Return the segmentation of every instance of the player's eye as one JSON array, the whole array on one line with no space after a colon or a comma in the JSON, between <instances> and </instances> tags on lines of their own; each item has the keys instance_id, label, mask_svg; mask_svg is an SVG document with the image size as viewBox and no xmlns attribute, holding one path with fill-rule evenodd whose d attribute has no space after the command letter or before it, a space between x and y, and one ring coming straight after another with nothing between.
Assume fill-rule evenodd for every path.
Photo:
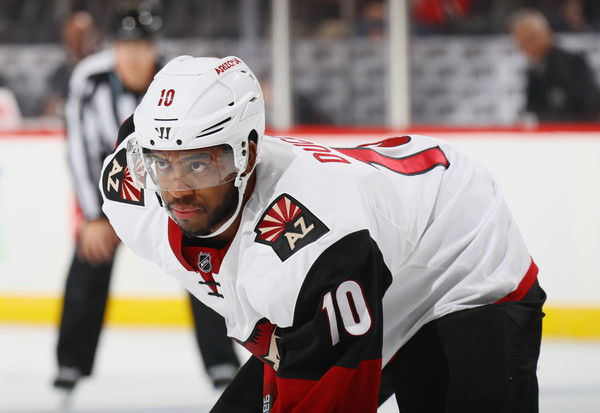
<instances>
[{"instance_id":1,"label":"player's eye","mask_svg":"<svg viewBox=\"0 0 600 413\"><path fill-rule=\"evenodd\" d=\"M189 164L189 167L192 172L198 173L202 173L207 171L209 167L208 162L194 161Z\"/></svg>"},{"instance_id":2,"label":"player's eye","mask_svg":"<svg viewBox=\"0 0 600 413\"><path fill-rule=\"evenodd\" d=\"M159 159L155 159L154 163L157 169L160 170L164 171L168 169L170 166L169 162L165 161L167 160Z\"/></svg>"}]
</instances>

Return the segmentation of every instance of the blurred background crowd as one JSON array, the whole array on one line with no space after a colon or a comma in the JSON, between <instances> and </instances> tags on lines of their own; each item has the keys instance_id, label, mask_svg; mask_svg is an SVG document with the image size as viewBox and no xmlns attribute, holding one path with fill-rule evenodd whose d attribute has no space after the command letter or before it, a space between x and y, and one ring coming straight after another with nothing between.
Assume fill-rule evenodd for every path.
<instances>
[{"instance_id":1,"label":"blurred background crowd","mask_svg":"<svg viewBox=\"0 0 600 413\"><path fill-rule=\"evenodd\" d=\"M595 0L406 0L409 23L410 115L412 124L469 125L497 126L521 124L526 118L527 59L507 27L507 19L516 10L524 7L538 9L545 16L560 45L584 58L596 83L600 80L600 2ZM386 31L388 26L388 2L369 0L289 0L294 124L357 125L385 125L389 69L387 65ZM65 94L69 71L81 58L106 46L114 30L114 14L122 0L0 0L0 84L13 92L20 112L25 119L44 117L45 122L61 122L60 96ZM147 0L152 10L153 24L160 28L159 49L167 58L182 54L223 56L238 55L247 61L261 79L267 95L271 93L269 85L273 58L271 48L272 0L171 0L160 3L156 0ZM86 11L75 20L73 12ZM588 116L585 121L598 121L598 117Z\"/></svg>"}]
</instances>

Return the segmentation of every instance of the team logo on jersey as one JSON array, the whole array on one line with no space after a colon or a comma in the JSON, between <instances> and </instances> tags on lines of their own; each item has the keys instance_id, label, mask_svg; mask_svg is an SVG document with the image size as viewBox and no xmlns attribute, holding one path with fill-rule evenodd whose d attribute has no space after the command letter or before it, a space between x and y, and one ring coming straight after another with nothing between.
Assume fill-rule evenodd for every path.
<instances>
[{"instance_id":1,"label":"team logo on jersey","mask_svg":"<svg viewBox=\"0 0 600 413\"><path fill-rule=\"evenodd\" d=\"M257 322L250 337L245 341L235 340L253 354L261 359L276 371L278 370L280 361L279 342L280 338L277 327L264 318Z\"/></svg>"},{"instance_id":2,"label":"team logo on jersey","mask_svg":"<svg viewBox=\"0 0 600 413\"><path fill-rule=\"evenodd\" d=\"M144 204L144 193L143 189L139 188L134 184L126 159L126 150L122 149L116 153L103 172L102 181L102 188L106 198L113 201L143 206Z\"/></svg>"},{"instance_id":3,"label":"team logo on jersey","mask_svg":"<svg viewBox=\"0 0 600 413\"><path fill-rule=\"evenodd\" d=\"M256 234L255 242L271 246L280 259L284 261L296 252L316 240L330 230L313 214L306 208L288 194L283 194L274 201L267 209L254 230Z\"/></svg>"},{"instance_id":4,"label":"team logo on jersey","mask_svg":"<svg viewBox=\"0 0 600 413\"><path fill-rule=\"evenodd\" d=\"M211 254L207 252L200 252L199 256L198 257L198 267L201 271L205 273L209 273L212 272L212 268Z\"/></svg>"}]
</instances>

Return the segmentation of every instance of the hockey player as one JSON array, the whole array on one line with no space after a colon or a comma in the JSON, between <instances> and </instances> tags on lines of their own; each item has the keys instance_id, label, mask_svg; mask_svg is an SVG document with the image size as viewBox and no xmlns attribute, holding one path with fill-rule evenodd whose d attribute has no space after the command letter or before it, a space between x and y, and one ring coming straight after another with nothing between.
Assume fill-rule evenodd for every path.
<instances>
[{"instance_id":1,"label":"hockey player","mask_svg":"<svg viewBox=\"0 0 600 413\"><path fill-rule=\"evenodd\" d=\"M117 150L105 160L101 182L105 212L122 241L141 256L156 263L203 302L224 316L229 334L253 354L213 408L212 412L373 412L394 392L401 412L536 412L538 407L537 368L545 294L537 282L537 270L497 186L486 169L442 141L422 136L395 137L353 148L332 148L295 138L263 136L265 120L262 92L251 70L237 56L220 59L183 56L172 60L158 73L132 117L120 129Z\"/></svg>"}]
</instances>

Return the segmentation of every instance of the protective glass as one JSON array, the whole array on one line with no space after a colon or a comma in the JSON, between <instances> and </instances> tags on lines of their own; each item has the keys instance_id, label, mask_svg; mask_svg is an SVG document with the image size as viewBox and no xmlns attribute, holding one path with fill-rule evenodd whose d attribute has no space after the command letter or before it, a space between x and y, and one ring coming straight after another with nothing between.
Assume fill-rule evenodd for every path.
<instances>
[{"instance_id":1,"label":"protective glass","mask_svg":"<svg viewBox=\"0 0 600 413\"><path fill-rule=\"evenodd\" d=\"M237 175L237 170L234 164L234 156L232 148L226 145L198 149L159 151L144 149L134 140L128 142L127 153L127 161L135 184L141 188L158 191L172 191L202 189L217 186L234 180Z\"/></svg>"}]
</instances>

